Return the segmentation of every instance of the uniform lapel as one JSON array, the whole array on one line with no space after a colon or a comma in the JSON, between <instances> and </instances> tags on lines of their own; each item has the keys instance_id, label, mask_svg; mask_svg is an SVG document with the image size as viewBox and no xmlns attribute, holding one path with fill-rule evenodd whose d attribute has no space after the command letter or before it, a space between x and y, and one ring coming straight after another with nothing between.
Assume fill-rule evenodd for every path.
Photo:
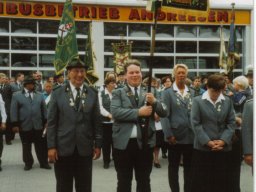
<instances>
[{"instance_id":1,"label":"uniform lapel","mask_svg":"<svg viewBox=\"0 0 256 192\"><path fill-rule=\"evenodd\" d=\"M135 97L130 87L126 85L124 88L124 90L126 93L126 94L130 101L132 106L135 108L137 108L137 103L136 105Z\"/></svg>"},{"instance_id":2,"label":"uniform lapel","mask_svg":"<svg viewBox=\"0 0 256 192\"><path fill-rule=\"evenodd\" d=\"M140 87L139 102L138 106L143 106L145 103L145 96L147 92L147 91L146 87L142 86Z\"/></svg>"}]
</instances>

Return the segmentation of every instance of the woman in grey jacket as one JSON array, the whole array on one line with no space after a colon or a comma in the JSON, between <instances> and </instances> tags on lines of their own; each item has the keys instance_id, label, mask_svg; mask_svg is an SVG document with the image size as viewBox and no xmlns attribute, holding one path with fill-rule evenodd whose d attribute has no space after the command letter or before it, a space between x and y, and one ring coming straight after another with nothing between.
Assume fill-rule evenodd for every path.
<instances>
[{"instance_id":1,"label":"woman in grey jacket","mask_svg":"<svg viewBox=\"0 0 256 192\"><path fill-rule=\"evenodd\" d=\"M229 186L227 185L229 174L226 170L228 162L227 157L231 151L232 143L231 139L235 128L235 117L233 105L230 99L222 94L222 92L226 85L224 77L217 74L209 76L207 86L208 90L202 95L194 98L192 106L191 117L192 128L195 134L194 145L194 150L192 163L191 192L229 192Z\"/></svg>"}]
</instances>

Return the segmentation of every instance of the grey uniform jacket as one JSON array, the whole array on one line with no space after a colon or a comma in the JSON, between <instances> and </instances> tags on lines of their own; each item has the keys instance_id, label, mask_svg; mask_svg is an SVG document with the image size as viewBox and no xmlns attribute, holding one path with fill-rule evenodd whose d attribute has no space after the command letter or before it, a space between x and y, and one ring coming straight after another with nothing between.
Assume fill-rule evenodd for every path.
<instances>
[{"instance_id":1,"label":"grey uniform jacket","mask_svg":"<svg viewBox=\"0 0 256 192\"><path fill-rule=\"evenodd\" d=\"M192 106L191 117L192 127L195 134L194 144L194 148L199 150L206 151L210 151L210 148L208 148L207 143L212 140L223 140L226 144L223 150L226 151L230 151L232 146L232 141L231 141L234 131L236 125L235 122L235 114L232 102L226 95L224 100L222 100L216 104L216 109L208 100L202 99L202 95L194 98Z\"/></svg>"},{"instance_id":2,"label":"grey uniform jacket","mask_svg":"<svg viewBox=\"0 0 256 192\"><path fill-rule=\"evenodd\" d=\"M243 150L243 154L248 155L254 154L253 153L253 99L252 99L250 100L249 100L245 103L242 118L242 138Z\"/></svg>"},{"instance_id":3,"label":"grey uniform jacket","mask_svg":"<svg viewBox=\"0 0 256 192\"><path fill-rule=\"evenodd\" d=\"M29 131L33 129L38 130L43 129L45 122L46 124L47 115L47 111L45 102L42 94L37 92L33 92L33 100L31 101L28 96L23 89L22 91L15 92L12 97L11 106L11 121L13 124L13 126L18 126L20 127L22 131Z\"/></svg>"},{"instance_id":4,"label":"grey uniform jacket","mask_svg":"<svg viewBox=\"0 0 256 192\"><path fill-rule=\"evenodd\" d=\"M141 136L141 131L139 127L138 120L138 114L139 108L145 104L145 95L147 91L145 87L141 86L139 96L139 102L137 107L134 96L132 92L128 86L123 86L125 87L114 90L112 94L113 95L111 103L111 113L113 117L114 121L113 126L113 135L112 133L113 140L113 144L114 148L122 150L126 149L129 140L132 132L133 126L135 123L137 126L137 136L138 144L140 148L142 147ZM148 143L152 148L155 144L155 127L154 118L151 117L149 122L148 133L149 136ZM159 101L156 101L153 106L153 111L157 113L160 117L164 117L167 113L165 105Z\"/></svg>"},{"instance_id":5,"label":"grey uniform jacket","mask_svg":"<svg viewBox=\"0 0 256 192\"><path fill-rule=\"evenodd\" d=\"M73 97L69 83L65 84L67 85L57 87L52 93L51 98L49 103L48 112L48 118L47 137L48 149L52 148L56 148L60 156L68 156L72 155L76 146L78 153L82 156L88 156L92 155L94 146L100 148L102 143L102 131L98 98L98 94L93 90L88 85L84 84L79 107L77 110L75 106Z\"/></svg>"},{"instance_id":6,"label":"grey uniform jacket","mask_svg":"<svg viewBox=\"0 0 256 192\"><path fill-rule=\"evenodd\" d=\"M17 82L12 83L10 84L12 92L13 93L19 91L20 91L24 88L23 87L22 85L19 86L21 87L19 87Z\"/></svg>"},{"instance_id":7,"label":"grey uniform jacket","mask_svg":"<svg viewBox=\"0 0 256 192\"><path fill-rule=\"evenodd\" d=\"M167 89L162 92L162 98L163 102L167 105L168 113L167 117L161 120L162 125L164 134L165 136L165 140L170 137L173 136L175 137L178 144L191 144L193 143L194 135L191 127L190 114L192 102L192 98L194 97L194 91L191 89L189 89L188 93L185 98L182 98L172 87Z\"/></svg>"}]
</instances>

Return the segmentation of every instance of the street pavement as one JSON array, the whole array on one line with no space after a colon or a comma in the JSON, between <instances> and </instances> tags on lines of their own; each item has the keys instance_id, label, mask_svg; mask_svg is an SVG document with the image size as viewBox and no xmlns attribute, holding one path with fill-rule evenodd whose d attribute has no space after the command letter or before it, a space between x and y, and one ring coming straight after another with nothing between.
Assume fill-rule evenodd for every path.
<instances>
[{"instance_id":1,"label":"street pavement","mask_svg":"<svg viewBox=\"0 0 256 192\"><path fill-rule=\"evenodd\" d=\"M55 192L55 178L53 169L49 170L40 169L38 162L34 153L35 162L32 170L28 171L23 170L24 165L22 161L22 151L21 144L19 138L15 138L12 145L4 145L4 151L2 157L2 166L3 170L0 174L0 192ZM94 161L93 170L93 177L92 192L116 192L116 182L117 184L116 173L112 161L109 169L103 169L102 159ZM167 174L168 163L167 159L160 158L160 162L163 168L158 169L153 167L151 178L151 182L152 192L168 192L170 191L168 183L168 172ZM253 192L253 180L252 175L251 168L243 163L242 167L241 178L241 192ZM183 192L182 174L184 168L180 167L180 174L181 192ZM133 180L133 192L135 192L135 186L136 184Z\"/></svg>"}]
</instances>

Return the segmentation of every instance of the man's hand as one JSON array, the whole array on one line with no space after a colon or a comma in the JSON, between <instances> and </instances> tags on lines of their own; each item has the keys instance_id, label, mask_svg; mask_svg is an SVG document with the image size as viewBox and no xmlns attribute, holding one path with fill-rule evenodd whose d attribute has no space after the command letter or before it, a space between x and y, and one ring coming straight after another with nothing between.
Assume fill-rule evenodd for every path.
<instances>
[{"instance_id":1,"label":"man's hand","mask_svg":"<svg viewBox=\"0 0 256 192\"><path fill-rule=\"evenodd\" d=\"M6 123L2 123L1 126L1 130L4 130L2 131L6 130Z\"/></svg>"},{"instance_id":2,"label":"man's hand","mask_svg":"<svg viewBox=\"0 0 256 192\"><path fill-rule=\"evenodd\" d=\"M112 119L112 114L109 113L108 117L111 121Z\"/></svg>"},{"instance_id":3,"label":"man's hand","mask_svg":"<svg viewBox=\"0 0 256 192\"><path fill-rule=\"evenodd\" d=\"M50 163L55 163L56 161L57 159L58 161L58 156L56 148L51 148L53 149L49 149L48 152L48 158Z\"/></svg>"},{"instance_id":4,"label":"man's hand","mask_svg":"<svg viewBox=\"0 0 256 192\"><path fill-rule=\"evenodd\" d=\"M244 155L244 159L245 163L251 166L253 165L253 155Z\"/></svg>"},{"instance_id":5,"label":"man's hand","mask_svg":"<svg viewBox=\"0 0 256 192\"><path fill-rule=\"evenodd\" d=\"M94 148L94 153L93 160L98 160L96 159L100 158L101 154L101 149L99 148Z\"/></svg>"},{"instance_id":6,"label":"man's hand","mask_svg":"<svg viewBox=\"0 0 256 192\"><path fill-rule=\"evenodd\" d=\"M153 105L156 100L156 99L152 93L146 93L146 101L151 105Z\"/></svg>"},{"instance_id":7,"label":"man's hand","mask_svg":"<svg viewBox=\"0 0 256 192\"><path fill-rule=\"evenodd\" d=\"M176 138L173 136L169 137L168 140L169 144L174 145L177 143Z\"/></svg>"},{"instance_id":8,"label":"man's hand","mask_svg":"<svg viewBox=\"0 0 256 192\"><path fill-rule=\"evenodd\" d=\"M236 117L235 119L236 123L237 126L241 126L242 122L242 119L240 117Z\"/></svg>"},{"instance_id":9,"label":"man's hand","mask_svg":"<svg viewBox=\"0 0 256 192\"><path fill-rule=\"evenodd\" d=\"M19 132L19 128L20 127L16 126L12 128L12 130L14 133L18 133Z\"/></svg>"},{"instance_id":10,"label":"man's hand","mask_svg":"<svg viewBox=\"0 0 256 192\"><path fill-rule=\"evenodd\" d=\"M146 117L151 115L153 110L152 107L153 106L145 106L147 105L143 106L139 109L139 116L145 116Z\"/></svg>"}]
</instances>

